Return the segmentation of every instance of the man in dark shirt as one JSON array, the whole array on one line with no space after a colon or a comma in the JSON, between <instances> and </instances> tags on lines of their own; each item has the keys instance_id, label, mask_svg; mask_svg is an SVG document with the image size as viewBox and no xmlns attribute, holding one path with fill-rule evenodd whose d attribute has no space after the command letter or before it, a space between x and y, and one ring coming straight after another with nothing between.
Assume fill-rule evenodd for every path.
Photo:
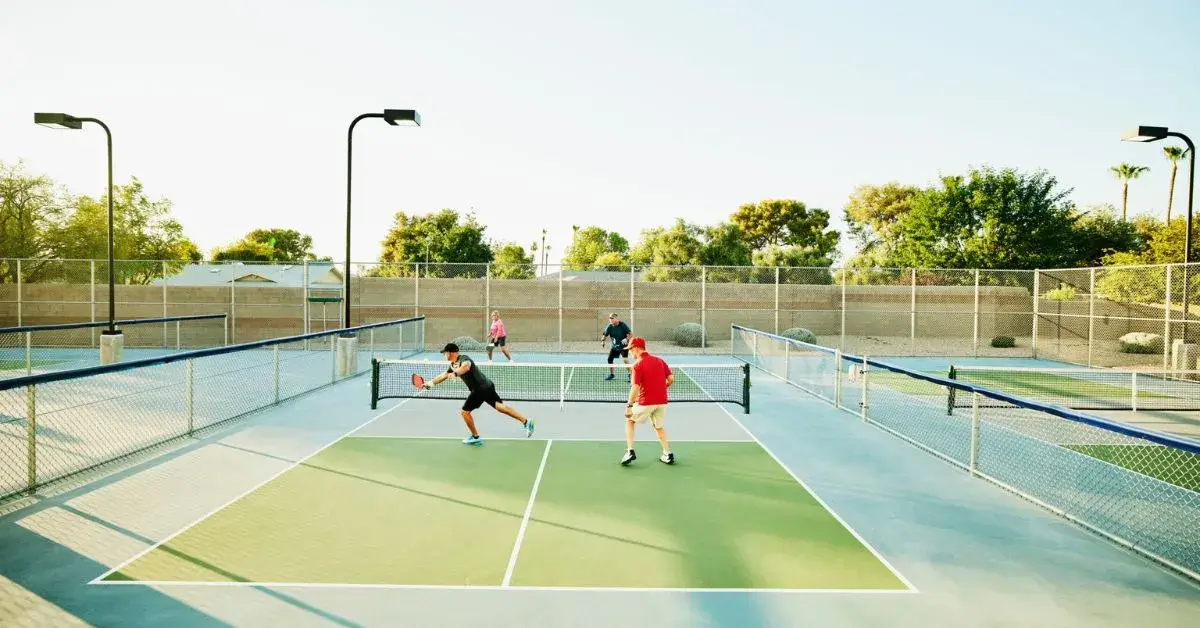
<instances>
[{"instance_id":1,"label":"man in dark shirt","mask_svg":"<svg viewBox=\"0 0 1200 628\"><path fill-rule=\"evenodd\" d=\"M471 435L462 442L469 445L479 445L483 442L478 433L471 413L486 403L498 411L515 419L524 425L527 437L531 436L534 430L534 423L532 419L528 419L502 401L496 390L495 385L476 366L471 357L459 353L459 347L454 343L447 343L442 352L450 363L448 370L425 383L424 387L428 388L438 384L450 377L458 377L468 388L469 393L461 409L461 415Z\"/></svg>"},{"instance_id":2,"label":"man in dark shirt","mask_svg":"<svg viewBox=\"0 0 1200 628\"><path fill-rule=\"evenodd\" d=\"M628 343L632 333L630 327L619 318L618 314L614 312L609 315L609 324L605 329L602 335L602 346L606 346L603 339L611 339L611 344L607 361L611 366L617 357L621 357L625 363L629 365L629 354ZM610 365L610 372L605 379L610 380L614 379L614 370Z\"/></svg>"}]
</instances>

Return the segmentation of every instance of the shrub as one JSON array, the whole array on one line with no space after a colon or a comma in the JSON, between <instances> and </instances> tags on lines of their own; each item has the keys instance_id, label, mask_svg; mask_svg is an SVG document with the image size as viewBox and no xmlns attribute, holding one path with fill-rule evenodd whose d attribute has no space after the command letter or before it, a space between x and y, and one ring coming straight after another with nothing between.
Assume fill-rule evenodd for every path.
<instances>
[{"instance_id":1,"label":"shrub","mask_svg":"<svg viewBox=\"0 0 1200 628\"><path fill-rule=\"evenodd\" d=\"M672 330L669 337L671 341L680 346L687 347L701 347L704 339L704 331L702 326L696 323L682 323Z\"/></svg>"},{"instance_id":2,"label":"shrub","mask_svg":"<svg viewBox=\"0 0 1200 628\"><path fill-rule=\"evenodd\" d=\"M998 336L993 338L992 338L990 343L993 348L1012 348L1016 346L1015 338L1007 336Z\"/></svg>"},{"instance_id":3,"label":"shrub","mask_svg":"<svg viewBox=\"0 0 1200 628\"><path fill-rule=\"evenodd\" d=\"M1119 340L1119 349L1121 353L1140 354L1154 354L1163 352L1163 339L1161 335L1145 332L1133 332L1123 335Z\"/></svg>"},{"instance_id":4,"label":"shrub","mask_svg":"<svg viewBox=\"0 0 1200 628\"><path fill-rule=\"evenodd\" d=\"M486 349L485 345L471 337L465 336L453 338L451 341L458 346L461 351L480 351Z\"/></svg>"},{"instance_id":5,"label":"shrub","mask_svg":"<svg viewBox=\"0 0 1200 628\"><path fill-rule=\"evenodd\" d=\"M786 338L810 344L817 344L817 337L810 331L803 328L795 327L783 331L780 335Z\"/></svg>"}]
</instances>

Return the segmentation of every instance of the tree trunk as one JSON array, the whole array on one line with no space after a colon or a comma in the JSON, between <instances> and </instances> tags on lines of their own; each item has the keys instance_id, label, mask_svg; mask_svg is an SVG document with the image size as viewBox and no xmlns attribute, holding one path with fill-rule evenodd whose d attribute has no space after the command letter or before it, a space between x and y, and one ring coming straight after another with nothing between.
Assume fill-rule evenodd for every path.
<instances>
[{"instance_id":1,"label":"tree trunk","mask_svg":"<svg viewBox=\"0 0 1200 628\"><path fill-rule=\"evenodd\" d=\"M1126 181L1123 185L1122 212L1122 222L1126 221L1127 200L1128 190L1128 182Z\"/></svg>"},{"instance_id":2,"label":"tree trunk","mask_svg":"<svg viewBox=\"0 0 1200 628\"><path fill-rule=\"evenodd\" d=\"M1168 226L1170 224L1173 201L1173 195L1176 175L1178 168L1177 162L1173 162L1173 164L1170 178L1168 202L1166 217L1166 222Z\"/></svg>"}]
</instances>

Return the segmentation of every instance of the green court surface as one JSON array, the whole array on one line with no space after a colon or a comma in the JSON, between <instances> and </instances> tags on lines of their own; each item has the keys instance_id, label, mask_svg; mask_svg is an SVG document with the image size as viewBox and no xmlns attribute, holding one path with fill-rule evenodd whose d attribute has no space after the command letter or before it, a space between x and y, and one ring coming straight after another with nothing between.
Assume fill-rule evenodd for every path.
<instances>
[{"instance_id":1,"label":"green court surface","mask_svg":"<svg viewBox=\"0 0 1200 628\"><path fill-rule=\"evenodd\" d=\"M658 446L647 442L633 466L616 464L624 444L614 441L491 439L480 447L466 447L456 438L347 437L103 577L98 582L316 583L389 586L562 587L700 589L798 589L907 591L911 588L755 442L680 442L674 449L688 452L672 467L657 461Z\"/></svg>"},{"instance_id":2,"label":"green court surface","mask_svg":"<svg viewBox=\"0 0 1200 628\"><path fill-rule=\"evenodd\" d=\"M1083 378L1045 372L989 371L959 371L954 378L964 383L973 384L1018 396L1039 399L1050 397L1058 399L1110 399L1117 400L1130 399L1133 392L1132 386L1116 385L1090 380ZM1149 390L1138 390L1138 398L1169 398L1172 396Z\"/></svg>"},{"instance_id":3,"label":"green court surface","mask_svg":"<svg viewBox=\"0 0 1200 628\"><path fill-rule=\"evenodd\" d=\"M1156 445L1110 444L1096 445L1067 445L1066 448L1109 463L1195 492L1200 494L1200 456L1184 451Z\"/></svg>"}]
</instances>

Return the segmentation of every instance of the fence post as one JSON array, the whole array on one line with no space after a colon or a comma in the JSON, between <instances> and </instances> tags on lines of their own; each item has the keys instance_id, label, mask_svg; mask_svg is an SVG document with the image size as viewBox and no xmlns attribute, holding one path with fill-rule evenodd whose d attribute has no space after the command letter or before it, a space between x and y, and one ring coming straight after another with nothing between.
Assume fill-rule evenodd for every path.
<instances>
[{"instance_id":1,"label":"fence post","mask_svg":"<svg viewBox=\"0 0 1200 628\"><path fill-rule=\"evenodd\" d=\"M90 300L91 322L96 322L96 292L95 269L95 260L89 260L90 276L89 282L90 288ZM98 342L96 328L93 328L90 333L91 335L92 347L96 347Z\"/></svg>"},{"instance_id":2,"label":"fence post","mask_svg":"<svg viewBox=\"0 0 1200 628\"><path fill-rule=\"evenodd\" d=\"M564 342L565 342L563 330L564 318L564 282L562 269L560 265L560 270L558 274L558 349L560 352L564 351Z\"/></svg>"},{"instance_id":3,"label":"fence post","mask_svg":"<svg viewBox=\"0 0 1200 628\"><path fill-rule=\"evenodd\" d=\"M840 324L840 334L839 349L845 351L846 331L846 295L847 271L844 267L842 270L841 293Z\"/></svg>"},{"instance_id":4,"label":"fence post","mask_svg":"<svg viewBox=\"0 0 1200 628\"><path fill-rule=\"evenodd\" d=\"M337 334L326 336L329 342L330 347L331 373L331 382L337 382L337 360L336 356Z\"/></svg>"},{"instance_id":5,"label":"fence post","mask_svg":"<svg viewBox=\"0 0 1200 628\"><path fill-rule=\"evenodd\" d=\"M843 362L841 349L834 349L835 369L834 398L835 408L842 408L842 383L841 366Z\"/></svg>"},{"instance_id":6,"label":"fence post","mask_svg":"<svg viewBox=\"0 0 1200 628\"><path fill-rule=\"evenodd\" d=\"M780 288L780 267L776 266L774 270L775 277L774 302L774 329L773 333L779 334Z\"/></svg>"},{"instance_id":7,"label":"fence post","mask_svg":"<svg viewBox=\"0 0 1200 628\"><path fill-rule=\"evenodd\" d=\"M302 329L302 333L306 334L310 333L310 314L309 291L310 280L309 279L309 269L308 260L302 261L302 290L301 294L302 300L302 314L303 318ZM307 348L307 339L304 346Z\"/></svg>"},{"instance_id":8,"label":"fence post","mask_svg":"<svg viewBox=\"0 0 1200 628\"><path fill-rule=\"evenodd\" d=\"M1088 343L1087 364L1089 368L1093 366L1093 347L1095 343L1094 330L1095 315L1094 311L1095 301L1095 267L1089 268L1089 309L1088 332Z\"/></svg>"},{"instance_id":9,"label":"fence post","mask_svg":"<svg viewBox=\"0 0 1200 628\"><path fill-rule=\"evenodd\" d=\"M168 270L166 261L161 261L163 285L162 293L163 307L162 314L163 318L169 317L168 310L167 274ZM164 348L169 346L169 323L163 322L163 344Z\"/></svg>"},{"instance_id":10,"label":"fence post","mask_svg":"<svg viewBox=\"0 0 1200 628\"><path fill-rule=\"evenodd\" d=\"M977 476L977 461L979 446L979 393L976 391L972 391L972 414L971 433L970 454L969 469L972 476Z\"/></svg>"},{"instance_id":11,"label":"fence post","mask_svg":"<svg viewBox=\"0 0 1200 628\"><path fill-rule=\"evenodd\" d=\"M634 318L635 316L635 288L636 266L631 265L630 279L629 306L630 310L629 317L630 322L629 327L635 328Z\"/></svg>"},{"instance_id":12,"label":"fence post","mask_svg":"<svg viewBox=\"0 0 1200 628\"><path fill-rule=\"evenodd\" d=\"M862 375L860 410L861 417L863 422L868 422L869 383L867 356L865 354L862 359L861 375Z\"/></svg>"},{"instance_id":13,"label":"fence post","mask_svg":"<svg viewBox=\"0 0 1200 628\"><path fill-rule=\"evenodd\" d=\"M228 325L229 329L227 335L227 340L226 344L228 344L228 338L231 336L236 343L236 303L235 290L236 282L230 281L230 309L228 319Z\"/></svg>"},{"instance_id":14,"label":"fence post","mask_svg":"<svg viewBox=\"0 0 1200 628\"><path fill-rule=\"evenodd\" d=\"M791 342L785 342L784 345L785 350L784 355L785 360L783 373L785 381L790 381L790 350Z\"/></svg>"},{"instance_id":15,"label":"fence post","mask_svg":"<svg viewBox=\"0 0 1200 628\"><path fill-rule=\"evenodd\" d=\"M1138 381L1136 372L1131 372L1131 410L1136 413L1138 409L1138 390L1137 385Z\"/></svg>"},{"instance_id":16,"label":"fence post","mask_svg":"<svg viewBox=\"0 0 1200 628\"><path fill-rule=\"evenodd\" d=\"M26 369L26 375L32 375L32 331L25 331L25 347Z\"/></svg>"},{"instance_id":17,"label":"fence post","mask_svg":"<svg viewBox=\"0 0 1200 628\"><path fill-rule=\"evenodd\" d=\"M491 310L490 301L490 272L491 264L487 263L485 267L485 298L483 324L484 325L482 337L487 339L489 328L490 330L489 319Z\"/></svg>"},{"instance_id":18,"label":"fence post","mask_svg":"<svg viewBox=\"0 0 1200 628\"><path fill-rule=\"evenodd\" d=\"M910 269L911 296L910 299L910 355L916 356L915 342L916 332L916 304L917 300L916 279L917 271L915 267Z\"/></svg>"},{"instance_id":19,"label":"fence post","mask_svg":"<svg viewBox=\"0 0 1200 628\"><path fill-rule=\"evenodd\" d=\"M1031 353L1033 358L1037 358L1037 346L1039 322L1040 283L1040 270L1034 269L1033 300L1032 330L1031 335Z\"/></svg>"},{"instance_id":20,"label":"fence post","mask_svg":"<svg viewBox=\"0 0 1200 628\"><path fill-rule=\"evenodd\" d=\"M706 335L707 330L706 319L706 274L707 266L701 266L701 294L700 298L701 302L701 325L702 329L701 334L701 348L706 348Z\"/></svg>"},{"instance_id":21,"label":"fence post","mask_svg":"<svg viewBox=\"0 0 1200 628\"><path fill-rule=\"evenodd\" d=\"M278 404L280 400L280 370L279 345L275 344L273 347L273 369L274 391L274 403Z\"/></svg>"},{"instance_id":22,"label":"fence post","mask_svg":"<svg viewBox=\"0 0 1200 628\"><path fill-rule=\"evenodd\" d=\"M1171 315L1173 307L1171 294L1172 274L1172 265L1166 265L1164 312L1163 356L1162 367L1165 371L1170 365L1169 359L1171 343Z\"/></svg>"},{"instance_id":23,"label":"fence post","mask_svg":"<svg viewBox=\"0 0 1200 628\"><path fill-rule=\"evenodd\" d=\"M979 338L980 314L980 273L979 269L974 269L974 278L973 333L973 355L978 358L979 352Z\"/></svg>"},{"instance_id":24,"label":"fence post","mask_svg":"<svg viewBox=\"0 0 1200 628\"><path fill-rule=\"evenodd\" d=\"M182 321L175 321L176 351L181 349L181 327Z\"/></svg>"},{"instance_id":25,"label":"fence post","mask_svg":"<svg viewBox=\"0 0 1200 628\"><path fill-rule=\"evenodd\" d=\"M186 361L186 405L187 427L188 435L191 436L194 431L194 361L190 359Z\"/></svg>"},{"instance_id":26,"label":"fence post","mask_svg":"<svg viewBox=\"0 0 1200 628\"><path fill-rule=\"evenodd\" d=\"M27 385L26 406L27 426L26 430L27 448L27 486L30 494L34 493L37 487L36 440L37 419L36 410L36 385Z\"/></svg>"},{"instance_id":27,"label":"fence post","mask_svg":"<svg viewBox=\"0 0 1200 628\"><path fill-rule=\"evenodd\" d=\"M23 288L22 265L21 260L19 257L16 261L16 281L17 303L17 326L23 326Z\"/></svg>"},{"instance_id":28,"label":"fence post","mask_svg":"<svg viewBox=\"0 0 1200 628\"><path fill-rule=\"evenodd\" d=\"M375 358L375 351L374 347L375 343L375 328L371 328L369 331L369 354L372 360ZM399 327L400 341L399 340L398 350L403 354L403 333L404 325L402 324L397 327Z\"/></svg>"},{"instance_id":29,"label":"fence post","mask_svg":"<svg viewBox=\"0 0 1200 628\"><path fill-rule=\"evenodd\" d=\"M419 316L419 302L420 292L419 288L421 271L421 267L420 263L414 263L414 316Z\"/></svg>"}]
</instances>

